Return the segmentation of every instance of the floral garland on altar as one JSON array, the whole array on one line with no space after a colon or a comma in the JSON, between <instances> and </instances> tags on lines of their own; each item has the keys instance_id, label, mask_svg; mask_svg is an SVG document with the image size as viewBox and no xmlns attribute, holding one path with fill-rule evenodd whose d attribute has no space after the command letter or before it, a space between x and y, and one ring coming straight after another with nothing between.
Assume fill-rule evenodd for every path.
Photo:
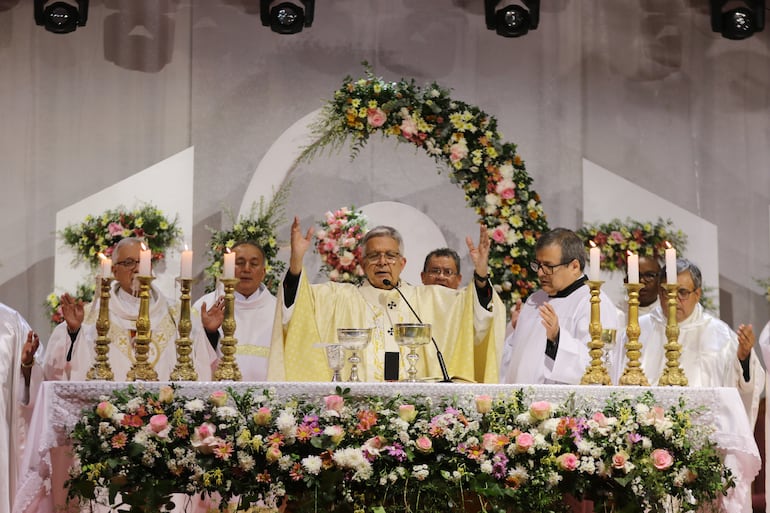
<instances>
[{"instance_id":1,"label":"floral garland on altar","mask_svg":"<svg viewBox=\"0 0 770 513\"><path fill-rule=\"evenodd\" d=\"M349 139L351 148L351 159L355 157L373 134L396 137L398 141L413 144L449 170L450 179L463 189L468 203L487 227L493 242L490 253L490 278L498 294L509 305L526 296L537 287L536 275L528 270L533 259L536 240L548 227L538 194L530 188L533 179L526 172L524 162L516 152L516 145L502 140L495 118L477 107L451 98L450 91L434 83L421 89L412 81L388 82L374 75L365 62L365 77L356 80L348 76L323 109L320 118L312 128L317 140L305 148L298 160L308 162L324 149L340 149Z\"/></svg>"},{"instance_id":2,"label":"floral garland on altar","mask_svg":"<svg viewBox=\"0 0 770 513\"><path fill-rule=\"evenodd\" d=\"M367 230L368 219L362 212L354 207L342 207L334 212L326 211L324 220L319 223L320 229L315 234L316 242L315 247L323 263L321 269L331 281L347 283L359 284L363 281L365 274L362 264L362 253L363 249L360 244Z\"/></svg>"},{"instance_id":3,"label":"floral garland on altar","mask_svg":"<svg viewBox=\"0 0 770 513\"><path fill-rule=\"evenodd\" d=\"M687 235L680 230L675 229L671 220L664 220L660 218L654 223L637 221L629 218L624 222L618 219L614 219L608 223L587 224L578 230L577 234L585 241L587 246L591 240L599 247L601 254L601 269L612 271L626 271L627 251L631 251L640 255L656 258L663 261L667 242L671 244L680 255L685 252L687 241Z\"/></svg>"},{"instance_id":4,"label":"floral garland on altar","mask_svg":"<svg viewBox=\"0 0 770 513\"><path fill-rule=\"evenodd\" d=\"M273 511L287 500L293 513L324 511L378 513L403 513L415 511L561 511L565 495L594 500L596 511L651 512L704 511L736 484L729 469L723 464L707 427L697 425L698 411L688 408L683 399L669 408L660 407L650 391L634 399L612 395L600 409L577 404L574 397L559 405L535 400L531 391L517 390L495 397L473 394L444 400L418 396L351 396L343 389L323 398L277 397L269 390L247 389L243 394L219 389L205 399L179 396L171 385L152 392L128 385L83 411L71 434L76 462L70 472L67 495L84 503L100 497L114 507L121 505L132 512L161 511L173 492L221 496L221 512L235 507Z\"/></svg>"}]
</instances>

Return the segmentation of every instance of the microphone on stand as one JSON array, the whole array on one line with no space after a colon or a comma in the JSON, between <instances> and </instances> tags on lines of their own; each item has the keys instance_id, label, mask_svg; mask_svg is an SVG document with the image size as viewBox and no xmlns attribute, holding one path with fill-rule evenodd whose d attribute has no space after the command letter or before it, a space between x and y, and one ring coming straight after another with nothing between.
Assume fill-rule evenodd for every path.
<instances>
[{"instance_id":1,"label":"microphone on stand","mask_svg":"<svg viewBox=\"0 0 770 513\"><path fill-rule=\"evenodd\" d=\"M444 383L451 383L451 380L448 374L443 355L438 346L431 332L431 339L435 348L438 361L443 378L441 382ZM401 291L393 282L388 279L383 279L383 284L396 290L405 302L411 311L420 323L424 323Z\"/></svg>"}]
</instances>

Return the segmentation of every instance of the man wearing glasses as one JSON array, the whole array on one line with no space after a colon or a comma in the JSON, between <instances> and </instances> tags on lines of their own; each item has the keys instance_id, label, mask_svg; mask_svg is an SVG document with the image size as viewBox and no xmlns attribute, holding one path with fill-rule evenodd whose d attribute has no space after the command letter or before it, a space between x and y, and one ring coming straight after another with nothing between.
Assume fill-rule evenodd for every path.
<instances>
[{"instance_id":1,"label":"man wearing glasses","mask_svg":"<svg viewBox=\"0 0 770 513\"><path fill-rule=\"evenodd\" d=\"M115 381L124 381L135 360L133 340L136 334L136 323L139 307L138 289L135 278L138 272L141 244L141 240L134 238L126 238L117 243L112 254L114 282L112 286L109 305L110 327L108 334L110 341L108 357ZM46 349L44 369L46 380L84 380L95 359L96 323L99 311L98 293L90 308L66 294L61 298L63 321L54 329ZM168 380L176 364L176 346L178 313L156 287L152 285L150 293L150 307L151 341L149 349L149 361L154 367L161 381ZM191 335L193 342L191 356L200 381L211 380L211 367L217 358L196 317Z\"/></svg>"},{"instance_id":2,"label":"man wearing glasses","mask_svg":"<svg viewBox=\"0 0 770 513\"><path fill-rule=\"evenodd\" d=\"M702 292L702 278L700 269L687 259L677 259L677 308L676 317L679 328L679 342L682 347L679 360L690 387L736 387L740 394L750 422L755 423L760 395L764 387L764 371L754 351L755 336L751 325L740 325L737 334L724 322L705 311L700 303ZM650 313L639 318L640 340L643 345L641 359L642 369L651 385L657 385L667 362L664 348L667 343L666 330L668 316L666 288L659 287L660 305ZM664 267L660 276L666 276Z\"/></svg>"},{"instance_id":3,"label":"man wearing glasses","mask_svg":"<svg viewBox=\"0 0 770 513\"><path fill-rule=\"evenodd\" d=\"M586 258L584 242L573 231L563 228L557 228L542 235L537 241L534 260L531 264L531 270L537 274L541 289L531 295L524 303L518 302L512 311L512 322L513 331L506 339L500 373L502 382L528 384L551 383L578 384L590 362L587 344L590 340L589 328L590 320L590 293L583 270ZM604 329L617 329L617 312L609 297L602 292L601 297L601 323Z\"/></svg>"},{"instance_id":4,"label":"man wearing glasses","mask_svg":"<svg viewBox=\"0 0 770 513\"><path fill-rule=\"evenodd\" d=\"M453 289L458 289L462 280L462 276L460 273L460 259L457 252L449 248L440 248L432 251L426 256L423 269L421 273L421 280L424 285L439 285Z\"/></svg>"},{"instance_id":5,"label":"man wearing glasses","mask_svg":"<svg viewBox=\"0 0 770 513\"><path fill-rule=\"evenodd\" d=\"M291 229L291 253L289 267L280 294L268 369L269 380L326 381L332 376L320 343L337 342L336 329L341 328L372 328L372 339L362 354L359 372L362 381L384 381L385 353L398 353L399 349L393 337L393 326L398 323L414 323L419 321L400 294L399 290L423 321L432 325L432 335L442 351L449 374L480 382L497 383L497 340L502 341L505 325L503 304L493 290L487 278L490 243L486 227L481 226L478 246L468 237L466 241L475 268L473 282L461 290L453 290L447 287L413 286L399 279L406 262L401 235L393 227L381 226L371 229L362 240L366 281L360 286L330 282L310 286L303 268L304 255L311 245L312 227L304 235L300 228L299 221L296 217ZM419 348L418 378L442 376L434 348L429 344ZM404 378L406 366L402 356L399 376Z\"/></svg>"}]
</instances>

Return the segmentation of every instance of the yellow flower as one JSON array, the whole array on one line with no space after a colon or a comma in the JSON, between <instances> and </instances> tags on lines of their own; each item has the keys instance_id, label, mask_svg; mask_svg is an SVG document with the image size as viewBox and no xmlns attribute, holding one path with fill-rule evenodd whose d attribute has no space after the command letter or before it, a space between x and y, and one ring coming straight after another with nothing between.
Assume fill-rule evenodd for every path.
<instances>
[{"instance_id":1,"label":"yellow flower","mask_svg":"<svg viewBox=\"0 0 770 513\"><path fill-rule=\"evenodd\" d=\"M168 223L165 221L161 221L159 224L159 228L162 230L164 230L168 229Z\"/></svg>"},{"instance_id":2,"label":"yellow flower","mask_svg":"<svg viewBox=\"0 0 770 513\"><path fill-rule=\"evenodd\" d=\"M137 217L134 222L135 227L141 228L144 222L144 219L141 217Z\"/></svg>"}]
</instances>

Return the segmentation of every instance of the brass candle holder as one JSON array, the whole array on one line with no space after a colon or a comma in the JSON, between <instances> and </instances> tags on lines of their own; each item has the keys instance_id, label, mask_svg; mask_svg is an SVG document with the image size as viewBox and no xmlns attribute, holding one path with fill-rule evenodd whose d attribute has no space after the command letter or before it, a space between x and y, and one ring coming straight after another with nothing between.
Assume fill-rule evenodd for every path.
<instances>
[{"instance_id":1,"label":"brass candle holder","mask_svg":"<svg viewBox=\"0 0 770 513\"><path fill-rule=\"evenodd\" d=\"M155 277L150 276L138 275L136 277L140 284L139 293L140 304L136 324L136 334L134 341L135 360L126 377L127 381L158 381L158 377L157 373L153 367L148 361L149 346L151 341L151 330L149 310L150 286Z\"/></svg>"},{"instance_id":2,"label":"brass candle holder","mask_svg":"<svg viewBox=\"0 0 770 513\"><path fill-rule=\"evenodd\" d=\"M688 382L683 370L680 366L679 358L681 354L681 346L678 342L679 330L676 318L677 306L677 297L678 283L666 284L668 315L666 330L667 344L664 346L667 362L662 374L658 382L659 385L668 386L687 386Z\"/></svg>"},{"instance_id":3,"label":"brass candle holder","mask_svg":"<svg viewBox=\"0 0 770 513\"><path fill-rule=\"evenodd\" d=\"M603 281L597 280L589 280L588 283L590 289L591 299L590 298L591 306L589 332L591 336L591 340L588 344L591 361L581 380L581 384L586 385L607 385L611 384L610 376L604 363L603 353L604 343L601 337L602 331L600 312L600 292Z\"/></svg>"},{"instance_id":4,"label":"brass candle holder","mask_svg":"<svg viewBox=\"0 0 770 513\"><path fill-rule=\"evenodd\" d=\"M627 339L626 348L626 354L628 361L618 384L625 385L649 386L649 383L642 369L640 360L642 345L639 341L640 329L638 322L639 292L643 285L639 283L626 283L626 287L628 295L628 318L626 330Z\"/></svg>"},{"instance_id":5,"label":"brass candle holder","mask_svg":"<svg viewBox=\"0 0 770 513\"><path fill-rule=\"evenodd\" d=\"M111 278L100 278L100 304L98 317L96 323L97 337L95 343L95 360L92 366L87 373L86 380L101 380L110 381L114 380L114 374L111 368L108 357L110 340L108 335L110 328L109 306Z\"/></svg>"},{"instance_id":6,"label":"brass candle holder","mask_svg":"<svg viewBox=\"0 0 770 513\"><path fill-rule=\"evenodd\" d=\"M222 325L223 337L220 342L222 357L214 374L214 379L218 381L240 381L242 376L234 356L236 349L237 339L233 336L236 328L236 323L234 317L234 289L239 280L236 278L220 279L224 287L225 294L224 296L225 302L224 319Z\"/></svg>"},{"instance_id":7,"label":"brass candle holder","mask_svg":"<svg viewBox=\"0 0 770 513\"><path fill-rule=\"evenodd\" d=\"M192 342L189 337L192 327L190 315L190 306L191 298L190 294L192 279L180 278L180 317L178 325L178 331L179 335L176 341L176 346L177 362L170 376L171 381L197 381L198 377L197 373L194 368L190 355L192 351Z\"/></svg>"}]
</instances>

